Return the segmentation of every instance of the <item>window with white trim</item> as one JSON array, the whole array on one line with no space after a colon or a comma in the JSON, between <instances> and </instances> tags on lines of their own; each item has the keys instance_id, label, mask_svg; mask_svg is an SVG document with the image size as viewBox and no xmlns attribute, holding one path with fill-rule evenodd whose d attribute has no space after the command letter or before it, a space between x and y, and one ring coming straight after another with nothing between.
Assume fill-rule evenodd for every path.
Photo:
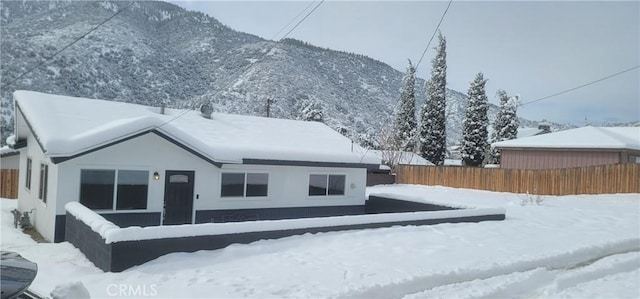
<instances>
[{"instance_id":1,"label":"window with white trim","mask_svg":"<svg viewBox=\"0 0 640 299\"><path fill-rule=\"evenodd\" d=\"M82 169L80 179L80 203L93 210L142 210L147 208L148 194L149 171L139 170L118 170L96 169Z\"/></svg>"},{"instance_id":2,"label":"window with white trim","mask_svg":"<svg viewBox=\"0 0 640 299\"><path fill-rule=\"evenodd\" d=\"M221 197L266 197L268 194L268 173L243 173L222 173L221 178Z\"/></svg>"},{"instance_id":3,"label":"window with white trim","mask_svg":"<svg viewBox=\"0 0 640 299\"><path fill-rule=\"evenodd\" d=\"M309 196L334 196L345 195L346 175L313 174L309 174Z\"/></svg>"}]
</instances>

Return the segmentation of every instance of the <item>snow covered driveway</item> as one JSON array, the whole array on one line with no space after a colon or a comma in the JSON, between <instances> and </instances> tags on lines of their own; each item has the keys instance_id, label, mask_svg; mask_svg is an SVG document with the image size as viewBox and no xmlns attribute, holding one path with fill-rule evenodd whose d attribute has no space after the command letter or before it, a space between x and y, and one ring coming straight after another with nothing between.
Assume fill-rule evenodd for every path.
<instances>
[{"instance_id":1,"label":"snow covered driveway","mask_svg":"<svg viewBox=\"0 0 640 299\"><path fill-rule=\"evenodd\" d=\"M58 284L80 281L85 285L93 297L121 297L129 295L164 298L171 297L264 297L405 298L640 298L640 194L545 197L540 205L532 204L522 205L524 195L437 187L396 185L369 188L369 193L388 193L458 206L503 207L507 212L506 221L384 228L356 231L309 234L276 240L265 240L246 245L233 245L221 250L170 254L120 273L103 273L86 260L83 255L69 244L37 244L13 228L10 212L16 201L2 200L2 250L15 250L39 264L39 273L32 287L37 291L46 295ZM129 293L114 293L115 287L126 286Z\"/></svg>"}]
</instances>

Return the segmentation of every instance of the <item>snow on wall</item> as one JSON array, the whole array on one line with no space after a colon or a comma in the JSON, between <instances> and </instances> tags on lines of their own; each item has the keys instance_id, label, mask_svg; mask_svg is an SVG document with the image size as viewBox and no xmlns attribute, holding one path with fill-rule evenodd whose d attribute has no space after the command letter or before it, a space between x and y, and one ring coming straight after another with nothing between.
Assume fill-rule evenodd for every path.
<instances>
[{"instance_id":1,"label":"snow on wall","mask_svg":"<svg viewBox=\"0 0 640 299\"><path fill-rule=\"evenodd\" d=\"M105 244L129 241L212 235L217 235L252 232L270 231L319 227L332 227L336 226L406 221L453 218L458 217L466 217L501 214L505 214L505 208L490 208L458 210L379 214L295 219L223 223L211 223L146 227L134 227L120 228L79 203L73 202L65 205L66 210L72 215L88 225L105 239Z\"/></svg>"},{"instance_id":2,"label":"snow on wall","mask_svg":"<svg viewBox=\"0 0 640 299\"><path fill-rule=\"evenodd\" d=\"M66 211L89 226L95 232L99 234L106 240L109 235L114 231L120 229L118 226L107 220L103 217L81 204L76 202L72 202L65 205Z\"/></svg>"}]
</instances>

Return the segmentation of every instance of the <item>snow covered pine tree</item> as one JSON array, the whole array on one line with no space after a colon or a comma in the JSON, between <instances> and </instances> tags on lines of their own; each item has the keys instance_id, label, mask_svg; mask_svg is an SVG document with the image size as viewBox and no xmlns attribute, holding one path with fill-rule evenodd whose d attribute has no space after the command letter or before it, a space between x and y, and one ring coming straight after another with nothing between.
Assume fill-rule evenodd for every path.
<instances>
[{"instance_id":1,"label":"snow covered pine tree","mask_svg":"<svg viewBox=\"0 0 640 299\"><path fill-rule=\"evenodd\" d=\"M471 84L468 93L469 100L464 119L463 126L461 150L462 162L464 166L481 166L485 157L485 153L488 143L488 133L487 129L488 123L488 118L487 114L488 108L488 102L485 90L486 81L481 72L476 75L475 79Z\"/></svg>"},{"instance_id":2,"label":"snow covered pine tree","mask_svg":"<svg viewBox=\"0 0 640 299\"><path fill-rule=\"evenodd\" d=\"M436 165L443 165L446 153L446 131L445 127L446 123L445 113L446 105L446 41L440 32L439 37L439 44L436 48L437 52L432 62L431 79L425 82L426 98L424 105L421 112L421 124L419 132L420 144L419 154L423 157Z\"/></svg>"},{"instance_id":3,"label":"snow covered pine tree","mask_svg":"<svg viewBox=\"0 0 640 299\"><path fill-rule=\"evenodd\" d=\"M400 106L396 114L394 125L395 144L398 146L397 150L414 152L415 145L417 125L415 113L415 68L409 59L409 64L405 75L403 78L403 86L400 92Z\"/></svg>"},{"instance_id":4,"label":"snow covered pine tree","mask_svg":"<svg viewBox=\"0 0 640 299\"><path fill-rule=\"evenodd\" d=\"M507 140L509 140L517 138L517 133L519 125L519 121L517 117L517 109L519 98L517 95L513 97L509 97L505 90L501 89L497 91L496 95L500 101L500 107L493 125L493 131L491 135L491 143ZM494 149L492 149L489 154L488 161L493 164L501 164L500 152Z\"/></svg>"}]
</instances>

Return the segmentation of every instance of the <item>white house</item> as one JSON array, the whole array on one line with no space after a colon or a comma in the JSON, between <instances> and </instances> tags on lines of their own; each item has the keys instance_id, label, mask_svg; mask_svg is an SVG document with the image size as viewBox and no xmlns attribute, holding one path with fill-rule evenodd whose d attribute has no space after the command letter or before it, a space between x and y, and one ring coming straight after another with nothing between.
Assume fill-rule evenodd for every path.
<instances>
[{"instance_id":1,"label":"white house","mask_svg":"<svg viewBox=\"0 0 640 299\"><path fill-rule=\"evenodd\" d=\"M207 118L199 112L188 110L165 109L126 103L53 95L28 91L15 91L14 98L16 111L15 138L12 147L20 150L19 211L33 211L31 218L35 227L48 241L64 241L65 203L79 202L120 226L142 226L291 218L359 214L364 213L366 173L368 168L378 168L381 160L322 123L214 113Z\"/></svg>"}]
</instances>

